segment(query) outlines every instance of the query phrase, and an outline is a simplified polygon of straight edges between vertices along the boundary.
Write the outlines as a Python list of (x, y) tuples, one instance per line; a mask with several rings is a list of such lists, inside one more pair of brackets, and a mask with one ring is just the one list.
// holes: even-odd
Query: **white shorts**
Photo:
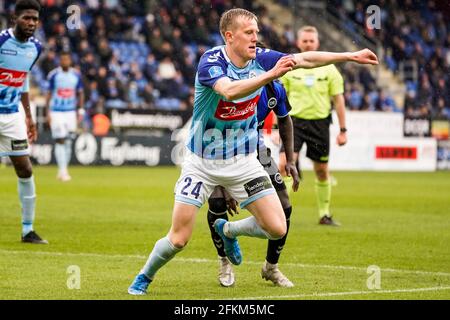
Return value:
[(257, 159), (256, 152), (247, 156), (241, 155), (225, 160), (205, 160), (187, 150), (185, 159), (182, 165), (182, 171), (175, 187), (175, 201), (188, 204), (194, 205), (200, 208), (208, 199), (215, 187), (219, 185), (223, 186), (234, 199), (240, 203), (240, 207), (244, 208), (249, 204), (262, 197), (276, 192), (273, 187), (269, 176)]
[(50, 115), (51, 119), (51, 130), (53, 139), (64, 139), (68, 137), (70, 133), (76, 132), (77, 126), (77, 115), (76, 111), (67, 111), (61, 112), (51, 111)]
[(29, 155), (29, 147), (28, 142), (26, 125), (24, 117), (21, 113), (17, 112), (10, 114), (0, 114), (0, 157), (9, 156), (18, 156)]

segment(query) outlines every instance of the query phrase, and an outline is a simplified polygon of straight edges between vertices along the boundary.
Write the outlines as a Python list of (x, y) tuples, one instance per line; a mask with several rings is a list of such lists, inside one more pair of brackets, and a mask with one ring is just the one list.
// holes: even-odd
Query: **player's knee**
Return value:
[(220, 214), (225, 212), (227, 211), (227, 207), (226, 202), (224, 198), (211, 198), (208, 200), (209, 210), (213, 213)]
[(283, 217), (283, 219), (272, 225), (268, 231), (271, 240), (277, 240), (283, 238), (287, 232), (287, 226), (285, 217)]
[(284, 227), (276, 228), (278, 229), (273, 229), (271, 233), (270, 232), (271, 240), (278, 240), (282, 238), (286, 235), (287, 229), (285, 225)]
[(320, 168), (316, 170), (316, 175), (319, 181), (324, 181), (328, 180), (328, 170), (325, 168)]
[(171, 240), (172, 245), (178, 249), (182, 249), (188, 244), (189, 240), (190, 239), (184, 239), (180, 237), (176, 237), (172, 239)]
[(17, 176), (20, 178), (25, 179), (29, 178), (33, 175), (31, 163), (27, 163), (29, 164), (22, 164), (18, 166), (15, 168)]
[(183, 249), (187, 244), (190, 239), (190, 233), (185, 230), (187, 229), (171, 229), (169, 232), (167, 237), (174, 247), (178, 248), (179, 249)]

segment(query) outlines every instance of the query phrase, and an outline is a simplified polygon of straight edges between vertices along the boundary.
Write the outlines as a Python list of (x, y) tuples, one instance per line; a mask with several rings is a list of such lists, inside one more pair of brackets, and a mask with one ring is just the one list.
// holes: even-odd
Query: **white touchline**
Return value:
[(269, 299), (267, 300), (276, 299), (298, 298), (317, 297), (330, 297), (334, 296), (357, 295), (381, 294), (400, 293), (409, 293), (420, 292), (433, 291), (450, 290), (450, 286), (443, 287), (436, 287), (418, 288), (404, 289), (382, 290), (359, 291), (339, 292), (318, 293), (308, 294), (286, 295), (271, 296), (249, 297), (241, 297), (229, 299), (224, 300), (256, 300)]
[[(32, 251), (6, 250), (0, 249), (0, 254), (31, 254), (38, 255), (61, 256), (75, 256), (86, 257), (109, 258), (113, 258), (122, 259), (126, 258), (133, 259), (141, 259), (146, 260), (149, 256), (139, 255), (129, 255), (111, 254), (89, 253), (56, 252), (44, 251)], [(315, 268), (341, 270), (353, 270), (367, 272), (367, 267), (348, 266), (311, 264), (291, 263), (283, 263), (283, 266), (291, 266), (301, 268)], [(382, 272), (402, 273), (411, 274), (437, 276), (445, 276), (450, 277), (450, 273), (414, 270), (410, 270), (386, 268), (387, 269), (381, 268)], [(198, 258), (175, 258), (172, 262), (191, 263), (217, 263), (218, 260)], [(256, 265), (261, 265), (261, 262), (249, 261), (245, 261), (245, 264)]]

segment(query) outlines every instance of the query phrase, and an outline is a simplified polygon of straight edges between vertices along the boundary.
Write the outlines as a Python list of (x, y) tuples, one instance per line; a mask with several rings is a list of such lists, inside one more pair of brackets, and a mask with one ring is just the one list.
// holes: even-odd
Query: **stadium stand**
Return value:
[(380, 40), (384, 48), (384, 62), (392, 71), (402, 77), (406, 84), (407, 90), (404, 107), (405, 113), (410, 116), (426, 116), (450, 118), (450, 18), (450, 8), (445, 1), (416, 1), (412, 0), (390, 1), (383, 0), (375, 1), (367, 1), (332, 0), (327, 2), (329, 8), (335, 8), (341, 19), (351, 20), (365, 30), (365, 9), (370, 5), (378, 5), (381, 10), (381, 28), (370, 31), (366, 29), (366, 36)]
[[(66, 1), (62, 0), (45, 0), (42, 15), (42, 26), (36, 36), (45, 42), (46, 52), (33, 72), (33, 81), (43, 93), (47, 90), (46, 76), (58, 63), (57, 53), (66, 50), (71, 51), (77, 68), (83, 72), (86, 94), (86, 108), (90, 116), (116, 108), (187, 110), (192, 107), (194, 88), (195, 65), (200, 57), (209, 47), (223, 43), (218, 28), (219, 17), (223, 11), (235, 6), (244, 7), (253, 11), (260, 17), (261, 38), (271, 47), (286, 52), (295, 51), (295, 33), (292, 26), (286, 25), (281, 32), (277, 31), (266, 7), (254, 1), (204, 0), (162, 1), (154, 0), (123, 1), (109, 0)], [(424, 14), (419, 14), (423, 8), (411, 1), (401, 1), (410, 4), (411, 10), (401, 13), (396, 4), (389, 2), (385, 5), (393, 6), (388, 15), (400, 14), (403, 19), (388, 19), (387, 13), (383, 14), (383, 29), (396, 28), (402, 32), (398, 35), (382, 31), (371, 36), (381, 36), (386, 45), (385, 63), (392, 70), (397, 72), (400, 63), (406, 59), (415, 59), (420, 67), (418, 82), (407, 81), (408, 89), (404, 109), (411, 113), (428, 113), (450, 116), (450, 100), (448, 92), (448, 50), (450, 38), (447, 34), (448, 22), (430, 4)], [(398, 105), (390, 95), (377, 85), (377, 81), (367, 68), (347, 64), (341, 67), (346, 83), (345, 96), (348, 108), (354, 110), (402, 111), (403, 107)], [(365, 8), (367, 1), (336, 1), (327, 2), (347, 18), (361, 23), (361, 8)], [(70, 30), (65, 26), (69, 15), (66, 11), (67, 7), (74, 4), (81, 7), (81, 23), (79, 29)], [(1, 10), (0, 23), (5, 27), (14, 1), (0, 1)], [(416, 17), (421, 17), (420, 23), (410, 23)], [(289, 5), (290, 1), (281, 1), (282, 4)], [(437, 44), (435, 51), (430, 44)]]

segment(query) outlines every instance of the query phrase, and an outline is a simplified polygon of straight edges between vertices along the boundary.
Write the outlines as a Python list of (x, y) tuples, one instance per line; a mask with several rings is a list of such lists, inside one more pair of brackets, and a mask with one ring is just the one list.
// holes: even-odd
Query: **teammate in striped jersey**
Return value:
[[(18, 177), (18, 190), (22, 211), (22, 242), (42, 244), (49, 243), (44, 240), (34, 231), (33, 224), (35, 216), (35, 203), (36, 199), (35, 186), (31, 163), (29, 157), (29, 144), (37, 139), (37, 130), (30, 111), (29, 88), (29, 73), (42, 52), (42, 45), (33, 35), (39, 23), (40, 4), (34, 0), (20, 0), (16, 2), (14, 19), (15, 25), (11, 28), (0, 32), (0, 157), (9, 156)], [(19, 112), (21, 102), (25, 112), (25, 120)]]

